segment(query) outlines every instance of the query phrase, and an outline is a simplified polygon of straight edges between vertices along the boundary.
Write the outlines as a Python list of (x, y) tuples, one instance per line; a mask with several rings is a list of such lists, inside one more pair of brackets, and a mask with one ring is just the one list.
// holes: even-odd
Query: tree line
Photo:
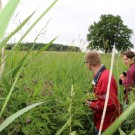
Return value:
[[(31, 49), (32, 50), (39, 50), (44, 47), (47, 46), (49, 47), (46, 48), (45, 51), (66, 51), (75, 52), (79, 52), (82, 50), (80, 48), (75, 46), (71, 46), (60, 44), (56, 44), (52, 43), (51, 45), (48, 46), (49, 45), (48, 44), (40, 43), (20, 43), (17, 48), (19, 48), (19, 50), (23, 51), (27, 51)], [(13, 44), (7, 44), (6, 49), (6, 50), (10, 50), (14, 47), (15, 43)]]

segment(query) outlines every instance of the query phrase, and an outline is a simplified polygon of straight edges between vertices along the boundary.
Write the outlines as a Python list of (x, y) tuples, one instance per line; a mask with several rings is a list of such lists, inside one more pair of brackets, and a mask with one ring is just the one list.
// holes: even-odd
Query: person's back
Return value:
[[(91, 104), (91, 108), (95, 110), (94, 117), (94, 122), (96, 126), (97, 130), (98, 128), (99, 130), (101, 121), (104, 105), (107, 89), (108, 82), (109, 78), (109, 71), (107, 69), (103, 71), (94, 90), (95, 94), (98, 99), (98, 100), (94, 102)], [(107, 109), (104, 121), (103, 127), (102, 129), (103, 131), (110, 126), (115, 119), (119, 116), (121, 111), (120, 109), (120, 105), (118, 100), (118, 96), (117, 93), (118, 93), (117, 89), (117, 85), (115, 80), (113, 76), (112, 76), (111, 80), (110, 89), (109, 99), (108, 102)]]

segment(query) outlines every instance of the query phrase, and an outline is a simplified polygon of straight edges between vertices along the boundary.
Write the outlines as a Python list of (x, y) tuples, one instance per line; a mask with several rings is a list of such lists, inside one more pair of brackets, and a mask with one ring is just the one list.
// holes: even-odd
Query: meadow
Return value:
[[(92, 92), (92, 88), (91, 84), (92, 80), (92, 74), (87, 68), (84, 63), (84, 57), (85, 53), (73, 52), (53, 52), (45, 51), (47, 47), (55, 41), (56, 37), (45, 46), (38, 51), (31, 51), (32, 49), (26, 52), (20, 50), (18, 45), (20, 44), (27, 35), (34, 27), (46, 14), (55, 4), (58, 1), (56, 0), (46, 9), (39, 16), (29, 27), (23, 34), (17, 42), (11, 51), (4, 51), (7, 43), (20, 30), (27, 24), (33, 15), (34, 15), (35, 11), (30, 15), (22, 22), (10, 33), (5, 37), (6, 30), (13, 14), (20, 1), (21, 0), (10, 0), (0, 14), (0, 49), (2, 50), (0, 56), (0, 109), (0, 135), (70, 135), (93, 135), (94, 128), (92, 116), (92, 111), (84, 104), (86, 99), (93, 98), (92, 94), (87, 94)], [(130, 102), (128, 108), (124, 110), (120, 117), (102, 134), (105, 135), (109, 135), (118, 130), (118, 135), (125, 135), (125, 133), (128, 135), (135, 135), (135, 95), (134, 90), (129, 94)], [(119, 79), (118, 80), (119, 76), (123, 71), (127, 70), (122, 61), (120, 54), (116, 54), (113, 67), (113, 73), (118, 83)], [(111, 54), (101, 54), (102, 61), (106, 66), (109, 70), (111, 63)], [(124, 88), (119, 85), (118, 90), (119, 99), (122, 106), (123, 106), (123, 92)], [(36, 39), (40, 36), (40, 32), (32, 43), (36, 43)]]
[[(44, 102), (43, 104), (28, 111), (14, 121), (6, 128), (0, 133), (3, 135), (11, 134), (16, 135), (26, 134), (27, 135), (33, 134), (34, 135), (48, 135), (61, 134), (66, 135), (74, 132), (79, 135), (92, 135), (94, 129), (92, 117), (92, 111), (84, 104), (86, 99), (90, 98), (87, 93), (91, 93), (92, 74), (87, 68), (84, 63), (84, 59), (85, 53), (77, 52), (52, 52), (44, 51), (37, 55), (35, 55), (39, 52), (23, 52), (16, 49), (12, 53), (6, 61), (3, 76), (0, 84), (0, 93), (1, 101), (0, 107), (1, 109), (4, 102), (4, 99), (8, 94), (16, 78), (18, 72), (17, 68), (21, 60), (27, 55), (27, 57), (24, 62), (21, 70), (19, 73), (18, 79), (15, 85), (7, 105), (0, 119), (0, 124), (6, 118), (18, 111), (34, 103), (40, 102)], [(113, 73), (118, 83), (118, 78), (120, 73), (126, 70), (120, 54), (116, 54), (115, 56)], [(108, 69), (110, 68), (111, 58), (111, 54), (101, 54), (102, 61)], [(134, 112), (129, 118), (126, 126), (128, 125), (132, 125), (132, 129), (130, 131), (134, 129), (135, 123)], [(123, 103), (122, 95), (124, 88), (121, 86), (119, 86), (119, 99), (122, 105)], [(130, 100), (134, 100), (134, 96), (132, 94)], [(7, 56), (11, 51), (6, 51)]]

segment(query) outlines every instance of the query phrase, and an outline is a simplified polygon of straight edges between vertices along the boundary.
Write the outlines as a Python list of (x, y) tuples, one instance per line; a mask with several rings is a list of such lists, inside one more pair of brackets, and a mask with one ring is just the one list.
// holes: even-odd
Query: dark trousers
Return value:
[(94, 135), (98, 135), (99, 131), (100, 130), (95, 129), (94, 134)]

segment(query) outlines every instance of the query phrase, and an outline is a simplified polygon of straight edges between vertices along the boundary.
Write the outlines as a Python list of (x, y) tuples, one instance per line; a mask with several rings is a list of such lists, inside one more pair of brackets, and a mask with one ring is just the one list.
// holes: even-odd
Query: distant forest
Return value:
[[(40, 43), (20, 43), (17, 48), (18, 48), (22, 51), (27, 51), (31, 49), (34, 50), (40, 50), (42, 48), (46, 48), (45, 51), (68, 51), (75, 52), (79, 52), (82, 50), (78, 47), (65, 45), (60, 44), (56, 44), (54, 43), (48, 46), (48, 44)], [(6, 49), (7, 50), (11, 50), (14, 46), (16, 44), (7, 44)]]

